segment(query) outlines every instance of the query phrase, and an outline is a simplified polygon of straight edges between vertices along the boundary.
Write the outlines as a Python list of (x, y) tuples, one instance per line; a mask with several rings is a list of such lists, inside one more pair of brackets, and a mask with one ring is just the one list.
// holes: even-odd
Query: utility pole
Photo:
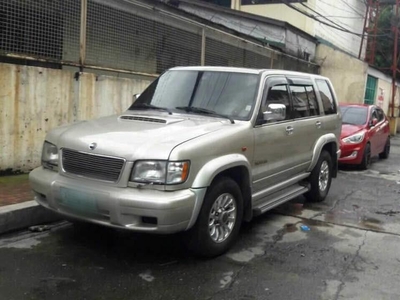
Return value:
[(364, 44), (364, 39), (366, 39), (366, 47), (365, 60), (368, 64), (373, 65), (375, 64), (375, 57), (377, 45), (378, 19), (379, 20), (381, 8), (380, 10), (380, 0), (369, 0), (366, 4), (366, 10), (364, 22), (363, 33), (361, 37), (361, 41), (358, 58), (362, 60), (362, 52)]

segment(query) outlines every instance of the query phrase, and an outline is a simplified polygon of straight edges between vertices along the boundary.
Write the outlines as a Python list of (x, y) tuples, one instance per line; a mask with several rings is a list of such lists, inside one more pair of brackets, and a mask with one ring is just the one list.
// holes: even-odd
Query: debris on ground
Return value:
[(388, 210), (390, 211), (376, 211), (376, 214), (379, 214), (389, 216), (393, 216), (399, 214), (400, 214), (400, 211)]
[(32, 232), (40, 232), (47, 231), (51, 229), (51, 227), (47, 225), (38, 225), (34, 226), (29, 227), (29, 230)]
[(301, 225), (300, 227), (302, 231), (310, 231), (310, 227), (309, 227), (305, 225)]

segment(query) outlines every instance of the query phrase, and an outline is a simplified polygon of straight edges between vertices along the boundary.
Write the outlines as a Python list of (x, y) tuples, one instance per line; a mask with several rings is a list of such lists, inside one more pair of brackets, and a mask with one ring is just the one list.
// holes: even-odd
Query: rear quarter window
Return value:
[(331, 88), (327, 81), (322, 79), (317, 79), (316, 82), (322, 102), (325, 115), (334, 114), (338, 113), (337, 112), (336, 102), (335, 102), (333, 94), (331, 90)]

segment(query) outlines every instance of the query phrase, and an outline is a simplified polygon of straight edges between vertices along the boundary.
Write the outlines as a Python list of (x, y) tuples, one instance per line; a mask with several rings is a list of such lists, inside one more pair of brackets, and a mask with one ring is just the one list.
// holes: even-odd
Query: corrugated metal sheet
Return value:
[(11, 169), (15, 171), (27, 171), (40, 165), (41, 148), (46, 133), (52, 128), (84, 119), (90, 119), (121, 112), (127, 108), (132, 101), (133, 94), (141, 92), (152, 80), (139, 80), (96, 75), (87, 73), (81, 73), (79, 78), (75, 78), (75, 73), (70, 71), (5, 64), (0, 64), (0, 171)]

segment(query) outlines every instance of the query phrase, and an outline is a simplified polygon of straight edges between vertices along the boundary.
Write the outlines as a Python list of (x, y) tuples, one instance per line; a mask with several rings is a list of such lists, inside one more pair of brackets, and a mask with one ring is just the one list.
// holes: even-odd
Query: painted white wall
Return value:
[[(350, 31), (361, 34), (363, 33), (364, 19), (366, 10), (366, 6), (363, 1), (357, 0), (339, 0), (335, 1), (325, 0), (315, 0), (314, 8), (317, 12)], [(361, 38), (359, 36), (331, 28), (318, 22), (315, 22), (315, 36), (322, 38), (339, 48), (353, 55), (358, 57), (361, 42)], [(362, 53), (362, 58), (364, 57), (365, 47)], [(319, 19), (326, 21), (323, 17)], [(364, 46), (366, 44), (364, 40)]]
[[(266, 5), (243, 5), (239, 8), (243, 11), (287, 22), (300, 29), (316, 37), (322, 38), (342, 50), (354, 56), (358, 57), (361, 41), (361, 37), (335, 29), (309, 18), (302, 14), (283, 4), (268, 4)], [(305, 4), (325, 17), (350, 31), (361, 34), (363, 30), (366, 7), (362, 0), (338, 0), (334, 1), (328, 0), (308, 0)], [(306, 8), (300, 4), (293, 4), (294, 6), (313, 15), (317, 15), (316, 13)], [(325, 18), (319, 17), (320, 20), (328, 22)], [(362, 59), (364, 56), (365, 46), (362, 53)]]

